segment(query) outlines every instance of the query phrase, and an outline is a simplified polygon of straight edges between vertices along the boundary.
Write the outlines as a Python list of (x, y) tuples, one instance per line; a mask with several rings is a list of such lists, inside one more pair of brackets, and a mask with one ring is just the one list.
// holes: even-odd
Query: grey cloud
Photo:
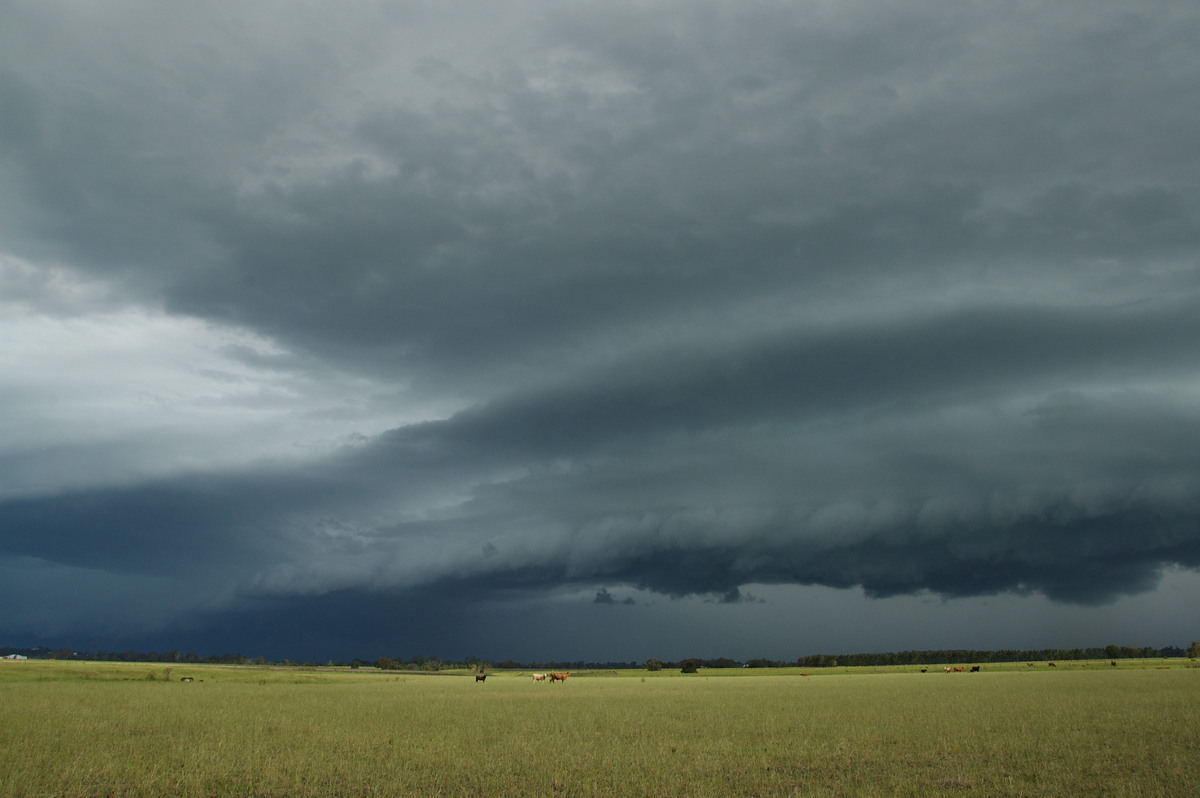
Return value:
[[(828, 269), (879, 271), (883, 259), (935, 274), (959, 265), (950, 259), (1023, 255), (1031, 238), (1041, 238), (1038, 254), (1071, 252), (1087, 232), (1087, 254), (1111, 248), (1114, 234), (1135, 226), (1106, 224), (1071, 158), (1112, 152), (1107, 140), (1091, 146), (1026, 131), (1030, 123), (1107, 127), (1123, 142), (1139, 134), (1124, 126), (1141, 94), (1085, 99), (1050, 112), (1040, 101), (998, 117), (989, 97), (1012, 97), (1013, 86), (973, 85), (972, 79), (1023, 81), (1026, 76), (992, 72), (997, 53), (939, 94), (917, 93), (902, 104), (858, 102), (852, 115), (832, 104), (840, 88), (886, 72), (864, 54), (895, 64), (932, 63), (933, 54), (900, 35), (887, 15), (863, 35), (859, 17), (838, 17), (832, 43), (813, 42), (807, 18), (762, 10), (733, 14), (711, 11), (683, 36), (666, 15), (651, 14), (631, 27), (621, 12), (550, 29), (578, 31), (567, 43), (602, 75), (610, 71), (631, 88), (609, 93), (560, 68), (554, 77), (581, 82), (538, 91), (504, 71), (475, 79), (465, 105), (373, 110), (356, 124), (358, 142), (383, 163), (383, 174), (353, 162), (299, 177), (268, 178), (265, 190), (230, 197), (231, 185), (204, 190), (183, 207), (171, 200), (169, 225), (153, 207), (135, 228), (179, 244), (178, 220), (188, 220), (221, 258), (189, 250), (164, 259), (152, 248), (139, 258), (176, 309), (252, 325), (319, 352), (437, 371), (500, 370), (531, 351), (542, 369), (583, 353), (601, 329), (806, 283), (813, 294), (829, 292)], [(1154, 173), (1155, 183), (1121, 189), (1175, 204), (1175, 235), (1137, 235), (1137, 245), (1162, 247), (1195, 234), (1185, 221), (1196, 202), (1172, 174)], [(907, 33), (955, 43), (974, 24), (997, 25), (997, 20), (947, 12), (931, 30), (927, 11), (899, 15)], [(811, 84), (816, 97), (745, 91), (693, 66), (714, 59), (744, 64), (768, 88)], [(1039, 204), (995, 217), (981, 213), (988, 185)], [(120, 182), (95, 191), (110, 208), (144, 208), (127, 193), (138, 182), (123, 172)], [(1124, 57), (1169, 75), (1171, 61), (1154, 66), (1148, 48), (1173, 42), (1137, 37)], [(132, 247), (134, 223), (115, 219), (103, 225)], [(1105, 32), (1128, 20), (1103, 13), (1094, 24)], [(263, 125), (286, 125), (298, 111), (278, 110)], [(672, 69), (629, 56), (629, 49), (673, 63)], [(1039, 151), (1046, 157), (1015, 173), (1012, 166)], [(1053, 192), (1068, 185), (1079, 199), (1064, 204)], [(163, 261), (185, 270), (164, 284)], [(970, 48), (950, 45), (949, 58), (972, 58)], [(708, 46), (704, 35), (733, 39), (724, 48)], [(767, 30), (766, 44), (750, 49), (731, 45), (755, 41)], [(882, 80), (932, 80), (928, 72)], [(794, 134), (808, 128), (825, 131), (816, 140)], [(1050, 18), (1051, 30), (1072, 31), (1062, 19)], [(236, 149), (252, 160), (255, 151), (244, 141)], [(1072, 86), (1091, 76), (1072, 68)], [(276, 87), (271, 97), (296, 94)]]
[[(286, 407), (286, 394), (320, 396), (295, 412), (347, 446), (306, 460), (132, 477), (83, 489), (67, 478), (67, 459), (132, 456), (184, 436), (70, 445), (50, 440), (0, 452), (0, 467), (38, 473), (0, 503), (0, 554), (55, 567), (215, 585), (213, 603), (265, 629), (295, 609), (341, 618), (366, 595), (378, 620), (391, 600), (418, 607), (442, 601), (466, 618), (473, 602), (570, 590), (605, 606), (633, 588), (751, 606), (746, 584), (859, 587), (872, 596), (1034, 594), (1086, 605), (1153, 588), (1164, 567), (1198, 568), (1196, 362), (1200, 191), (1194, 155), (1197, 12), (1189, 1), (903, 5), (865, 1), (788, 7), (773, 3), (609, 4), (575, 8), (533, 2), (492, 15), (486, 31), (430, 8), (380, 2), (355, 12), (214, 3), (151, 11), (117, 2), (103, 19), (17, 1), (0, 40), (0, 216), (5, 283), (24, 312), (67, 315), (130, 304), (245, 330), (271, 344), (228, 346), (212, 380), (227, 366), (280, 377), (271, 389), (211, 399), (213, 407)], [(43, 394), (18, 381), (0, 387), (0, 403), (24, 407)], [(329, 431), (338, 419), (388, 419), (390, 432)], [(64, 275), (88, 287), (70, 296), (47, 287)]]
[[(446, 427), (446, 439), (462, 435), (465, 444), (488, 451), (533, 449), (570, 456), (574, 450), (673, 432), (799, 420), (852, 411), (886, 410), (900, 404), (938, 404), (1023, 391), (1044, 392), (1076, 385), (1168, 375), (1193, 363), (1192, 342), (1200, 338), (1195, 307), (1170, 303), (1165, 306), (1079, 310), (1024, 308), (959, 311), (944, 317), (759, 341), (711, 353), (665, 352), (595, 374), (593, 381), (464, 412)], [(416, 436), (442, 429), (432, 426), (410, 432)]]
[[(853, 407), (823, 408), (821, 417), (700, 415), (681, 428), (627, 411), (605, 416), (611, 403), (574, 404), (579, 428), (612, 430), (610, 437), (563, 431), (548, 442), (481, 429), (475, 413), (396, 432), (298, 472), (172, 481), (162, 485), (8, 502), (3, 507), (6, 553), (135, 573), (206, 571), (240, 550), (239, 589), (260, 595), (320, 592), (363, 585), (405, 590), (444, 583), (499, 590), (591, 582), (623, 583), (671, 594), (735, 594), (740, 584), (786, 582), (862, 588), (879, 597), (928, 590), (952, 596), (1027, 589), (1068, 601), (1093, 602), (1148, 588), (1165, 564), (1197, 566), (1195, 486), (1200, 465), (1194, 453), (1200, 430), (1188, 410), (1162, 407), (1156, 420), (1143, 417), (1137, 404), (1108, 406), (1086, 398), (1064, 399), (1027, 413), (970, 412), (970, 408), (928, 410), (924, 427), (906, 405), (866, 416)], [(537, 433), (502, 413), (491, 421), (498, 428)], [(957, 423), (941, 418), (947, 411), (966, 414)]]

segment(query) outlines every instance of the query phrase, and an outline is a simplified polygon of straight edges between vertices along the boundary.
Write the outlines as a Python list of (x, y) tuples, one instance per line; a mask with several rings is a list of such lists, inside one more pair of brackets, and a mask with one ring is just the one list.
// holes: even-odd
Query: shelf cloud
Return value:
[[(985, 600), (1070, 614), (1082, 634), (1196, 635), (1189, 617), (1165, 609), (1139, 626), (1122, 607), (1200, 588), (1200, 175), (1195, 154), (1198, 11), (1190, 2), (951, 3), (617, 3), (571, 7), (534, 0), (454, 10), (383, 0), (358, 5), (196, 2), (184, 10), (122, 0), (98, 8), (13, 1), (0, 42), (0, 474), (0, 595), (15, 609), (0, 620), (0, 637), (116, 648), (153, 644), (262, 647), (319, 658), (420, 649), (570, 658), (583, 645), (558, 623), (528, 632), (528, 612), (586, 620), (615, 657), (682, 656), (632, 641), (693, 616), (746, 613), (745, 656), (777, 650), (778, 616), (803, 606), (779, 591), (821, 589), (828, 617), (866, 595), (882, 615), (920, 596), (960, 607), (963, 628)], [(819, 637), (795, 646), (855, 648), (910, 647), (879, 638)], [(912, 647), (959, 646), (910, 614)], [(996, 626), (994, 646), (1056, 643)]]

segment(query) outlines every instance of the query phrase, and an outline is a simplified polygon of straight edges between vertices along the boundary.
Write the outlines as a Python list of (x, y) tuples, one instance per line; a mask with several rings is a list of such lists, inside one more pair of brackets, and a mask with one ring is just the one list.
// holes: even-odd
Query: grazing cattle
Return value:
[(926, 673), (927, 671), (926, 667), (919, 670), (922, 673)]
[(564, 682), (570, 674), (569, 672), (551, 672), (549, 676), (551, 683), (558, 682)]
[(977, 666), (973, 666), (970, 668), (970, 672), (980, 672), (980, 666), (975, 665)]
[(1116, 667), (1117, 666), (1117, 662), (1115, 660), (1113, 660), (1109, 662), (1112, 667)]
[(952, 668), (948, 666), (944, 667), (944, 673), (950, 673), (952, 672)]
[(483, 682), (487, 679), (487, 674), (475, 674), (475, 682)]
[(964, 672), (964, 668), (961, 666), (956, 666), (953, 668), (954, 672)]
[(1056, 667), (1056, 663), (1052, 662), (1049, 662), (1047, 663), (1048, 667)]
[(191, 677), (181, 677), (180, 681), (183, 682), (193, 682), (195, 678)]
[(535, 673), (531, 675), (534, 682), (546, 682), (546, 674), (542, 673)]

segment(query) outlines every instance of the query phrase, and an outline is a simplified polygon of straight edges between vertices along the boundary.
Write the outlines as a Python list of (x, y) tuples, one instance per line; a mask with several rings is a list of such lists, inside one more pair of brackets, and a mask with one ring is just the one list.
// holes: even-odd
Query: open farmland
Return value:
[(213, 796), (528, 795), (532, 796), (829, 795), (1200, 795), (1200, 671), (1175, 660), (1158, 668), (1016, 667), (955, 675), (907, 668), (821, 673), (806, 677), (790, 671), (714, 671), (686, 677), (676, 672), (576, 673), (563, 685), (536, 684), (525, 674), (494, 673), (481, 685), (466, 675), (415, 675), (364, 670), (189, 666), (31, 662), (0, 664), (0, 793), (9, 796)]

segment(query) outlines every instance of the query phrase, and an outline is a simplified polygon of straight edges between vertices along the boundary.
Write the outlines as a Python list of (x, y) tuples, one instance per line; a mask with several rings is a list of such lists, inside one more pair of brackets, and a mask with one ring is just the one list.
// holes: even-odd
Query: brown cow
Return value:
[(558, 682), (563, 682), (567, 679), (570, 674), (569, 672), (551, 672), (549, 676), (551, 683)]
[(487, 674), (475, 674), (475, 682), (483, 682), (487, 679)]

